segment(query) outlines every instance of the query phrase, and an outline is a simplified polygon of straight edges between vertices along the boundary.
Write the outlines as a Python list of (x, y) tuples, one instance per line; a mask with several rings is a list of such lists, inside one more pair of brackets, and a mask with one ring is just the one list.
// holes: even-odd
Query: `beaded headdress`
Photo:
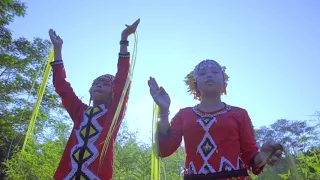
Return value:
[(109, 74), (104, 74), (106, 75), (102, 75), (97, 78), (94, 80), (92, 85), (97, 82), (100, 81), (106, 81), (106, 82), (111, 84), (112, 86), (114, 83), (115, 76), (114, 78), (114, 76)]
[(221, 68), (223, 75), (225, 86), (222, 91), (222, 94), (227, 94), (226, 87), (227, 87), (227, 83), (229, 79), (229, 77), (225, 72), (226, 67), (224, 66), (220, 66), (216, 61), (207, 59), (208, 60), (204, 60), (197, 65), (194, 69), (194, 70), (189, 73), (185, 78), (185, 82), (188, 87), (188, 92), (190, 92), (190, 94), (193, 94), (195, 99), (200, 100), (201, 98), (201, 96), (195, 86), (195, 83), (197, 79), (199, 70), (204, 69), (208, 67), (212, 67), (216, 65)]
[[(100, 81), (104, 81), (111, 85), (113, 88), (114, 86), (114, 82), (115, 78), (114, 76), (109, 74), (104, 74), (106, 75), (102, 75), (97, 78), (94, 80), (90, 89), (89, 92), (91, 95), (91, 90), (93, 85), (98, 82)], [(114, 92), (112, 92), (112, 98), (113, 100), (113, 96)], [(90, 99), (89, 106), (91, 103), (91, 96)]]

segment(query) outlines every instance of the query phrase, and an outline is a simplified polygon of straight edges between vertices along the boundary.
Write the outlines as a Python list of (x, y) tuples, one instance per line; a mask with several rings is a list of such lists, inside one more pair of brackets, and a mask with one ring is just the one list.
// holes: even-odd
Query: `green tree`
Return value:
[[(258, 145), (261, 146), (264, 141), (272, 139), (279, 142), (285, 146), (295, 160), (299, 170), (302, 174), (302, 163), (306, 163), (305, 159), (302, 155), (308, 152), (308, 150), (315, 145), (315, 143), (319, 142), (319, 135), (317, 131), (317, 126), (308, 121), (292, 121), (284, 119), (280, 119), (274, 123), (269, 126), (264, 126), (260, 128), (256, 129), (256, 137)], [(268, 168), (270, 167), (265, 168), (264, 172), (259, 175), (257, 179), (284, 179), (287, 175), (289, 179), (288, 172), (290, 165), (287, 161), (289, 157), (285, 157), (274, 167)], [(310, 158), (313, 159), (314, 157)]]
[(146, 144), (138, 142), (136, 137), (137, 133), (136, 132), (132, 132), (128, 130), (128, 126), (126, 121), (124, 121), (121, 126), (117, 138), (114, 148), (114, 172), (113, 179), (117, 180), (140, 179), (142, 180), (149, 179), (151, 171), (150, 172), (151, 162), (151, 149)]
[(311, 125), (309, 121), (296, 121), (281, 119), (270, 125), (270, 127), (264, 126), (260, 128), (256, 129), (256, 136), (258, 145), (261, 146), (264, 141), (272, 139), (279, 142), (289, 149), (291, 154), (296, 154), (299, 152), (306, 152), (315, 142), (319, 142), (319, 135), (316, 130), (317, 126)]
[[(174, 154), (167, 158), (164, 158), (163, 160), (165, 169), (166, 170), (162, 171), (162, 177), (164, 176), (166, 176), (167, 179), (182, 179), (182, 171), (185, 166), (185, 152), (183, 147), (180, 147)], [(165, 172), (165, 175), (164, 174)]]
[(28, 144), (25, 151), (21, 154), (19, 150), (14, 154), (12, 158), (4, 163), (6, 166), (6, 175), (8, 180), (13, 180), (24, 179), (33, 180), (52, 179), (59, 162), (64, 149), (65, 143), (65, 138), (59, 139), (54, 141), (46, 138), (44, 143), (39, 143), (39, 141), (33, 138), (32, 138)]
[[(1, 95), (0, 105), (0, 179), (4, 177), (4, 169), (3, 162), (11, 158), (14, 152), (18, 152), (20, 147), (24, 140), (25, 135), (30, 119), (37, 93), (37, 91), (42, 79), (41, 75), (44, 69), (43, 68), (48, 57), (49, 49), (50, 45), (49, 41), (38, 38), (30, 41), (24, 38), (13, 39), (11, 32), (7, 27), (16, 17), (24, 17), (26, 10), (26, 5), (20, 1), (10, 0), (2, 0), (0, 3), (0, 86), (0, 97)], [(55, 125), (63, 123), (64, 112), (62, 109), (59, 99), (50, 83), (47, 87), (42, 101), (37, 120), (35, 131), (36, 136), (34, 137), (37, 141), (46, 142), (46, 135), (51, 135), (43, 132), (52, 130)], [(35, 82), (34, 87), (31, 89), (33, 82)]]
[[(126, 123), (123, 123), (120, 129), (115, 145), (115, 149), (114, 153), (115, 155), (114, 170), (114, 174), (113, 179), (118, 180), (125, 180), (129, 179), (140, 180), (149, 180), (151, 172), (151, 140), (149, 144), (139, 143), (137, 140), (136, 133), (129, 131)], [(179, 148), (173, 155), (167, 158), (162, 159), (161, 176), (163, 180), (165, 176), (167, 180), (175, 179), (181, 179), (181, 168), (184, 167), (184, 148)]]

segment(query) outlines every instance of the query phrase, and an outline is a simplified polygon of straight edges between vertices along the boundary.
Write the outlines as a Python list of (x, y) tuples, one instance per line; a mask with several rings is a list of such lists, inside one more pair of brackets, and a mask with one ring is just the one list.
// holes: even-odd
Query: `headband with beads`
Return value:
[(194, 69), (194, 70), (189, 73), (185, 78), (185, 82), (188, 87), (188, 91), (189, 93), (194, 95), (194, 98), (200, 100), (201, 98), (200, 94), (198, 93), (195, 87), (195, 83), (198, 76), (198, 74), (199, 70), (200, 70), (217, 65), (220, 67), (223, 74), (224, 79), (225, 87), (222, 92), (222, 94), (227, 94), (226, 89), (227, 83), (229, 79), (229, 77), (225, 72), (226, 67), (224, 66), (220, 66), (216, 61), (207, 59), (208, 60), (204, 60), (197, 65)]
[(105, 75), (100, 76), (93, 81), (93, 84), (99, 81), (104, 81), (112, 84), (113, 86), (115, 77), (114, 76), (109, 74), (105, 74)]
[[(92, 85), (89, 90), (90, 95), (91, 94), (91, 90), (93, 85), (97, 82), (102, 81), (106, 81), (104, 82), (110, 83), (111, 86), (114, 86), (114, 82), (115, 78), (114, 76), (109, 74), (104, 74), (106, 75), (102, 75), (97, 78), (93, 81)], [(91, 98), (90, 96), (89, 105), (90, 107), (91, 102)], [(112, 93), (112, 100), (113, 98), (113, 91)]]

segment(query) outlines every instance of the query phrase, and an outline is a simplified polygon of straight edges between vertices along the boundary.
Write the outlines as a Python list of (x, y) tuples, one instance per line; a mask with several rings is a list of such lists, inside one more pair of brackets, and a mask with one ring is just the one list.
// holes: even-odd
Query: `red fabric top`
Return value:
[(124, 115), (126, 103), (128, 99), (128, 94), (126, 95), (115, 130), (111, 139), (100, 173), (98, 173), (98, 167), (104, 140), (105, 140), (109, 130), (123, 90), (127, 77), (130, 64), (129, 58), (123, 58), (118, 60), (118, 70), (115, 77), (114, 95), (114, 99), (110, 105), (102, 104), (95, 108), (89, 107), (78, 98), (74, 92), (70, 84), (66, 80), (66, 73), (62, 63), (52, 63), (53, 73), (53, 83), (56, 91), (62, 99), (63, 107), (66, 109), (74, 123), (74, 125), (67, 143), (61, 160), (54, 176), (54, 180), (71, 179), (81, 176), (81, 179), (97, 179), (107, 180), (111, 179), (113, 174), (113, 150), (114, 142)]
[[(198, 110), (197, 106), (193, 107), (188, 107), (180, 110), (174, 117), (171, 122), (171, 125), (168, 134), (165, 136), (160, 134), (159, 140), (160, 156), (163, 157), (167, 157), (174, 153), (180, 145), (183, 137), (185, 145), (185, 174), (201, 174), (222, 172), (225, 174), (230, 171), (245, 170), (245, 165), (251, 169), (254, 174), (259, 174), (263, 169), (252, 169), (252, 160), (258, 152), (252, 123), (246, 110), (237, 107), (233, 107), (226, 105), (225, 108), (215, 112), (209, 113), (205, 113)], [(246, 177), (242, 175), (242, 180)]]

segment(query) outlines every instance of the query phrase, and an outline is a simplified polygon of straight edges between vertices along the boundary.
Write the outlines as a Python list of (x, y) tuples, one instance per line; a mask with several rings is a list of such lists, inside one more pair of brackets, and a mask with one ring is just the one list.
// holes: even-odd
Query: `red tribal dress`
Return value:
[(113, 134), (103, 163), (100, 171), (98, 173), (98, 167), (104, 140), (105, 140), (109, 130), (123, 90), (128, 75), (130, 54), (119, 54), (118, 69), (114, 82), (114, 101), (110, 104), (102, 104), (96, 107), (89, 107), (85, 104), (77, 97), (69, 83), (66, 80), (66, 73), (62, 61), (55, 61), (51, 63), (53, 70), (53, 83), (56, 91), (62, 99), (62, 104), (69, 114), (74, 123), (74, 124), (71, 134), (64, 151), (62, 158), (54, 176), (54, 180), (111, 180), (113, 173), (113, 156), (114, 142), (124, 115), (126, 102), (128, 98), (128, 93), (123, 104), (118, 121), (117, 120), (116, 128)]
[(253, 159), (258, 152), (258, 150), (251, 121), (246, 110), (236, 107), (232, 107), (226, 104), (225, 108), (215, 112), (205, 113), (199, 110), (198, 106), (185, 108), (180, 110), (171, 121), (171, 126), (167, 135), (160, 134), (159, 140), (160, 156), (167, 157), (174, 153), (180, 145), (183, 137), (185, 144), (185, 169), (183, 173), (185, 180), (190, 179), (235, 179), (244, 180), (248, 176), (247, 169), (250, 168), (254, 174), (259, 174), (263, 169), (252, 169)]

